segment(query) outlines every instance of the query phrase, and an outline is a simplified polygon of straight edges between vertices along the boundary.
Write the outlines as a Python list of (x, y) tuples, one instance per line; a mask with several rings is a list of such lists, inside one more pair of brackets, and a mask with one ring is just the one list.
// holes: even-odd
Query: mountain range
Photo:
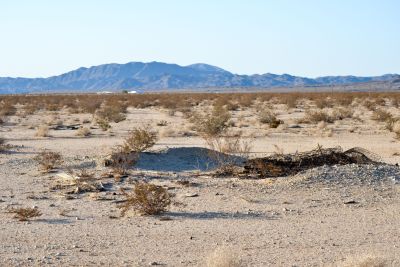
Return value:
[(46, 78), (22, 78), (0, 77), (0, 93), (4, 94), (27, 93), (68, 92), (87, 92), (133, 90), (144, 91), (174, 90), (193, 89), (218, 88), (261, 88), (284, 87), (311, 87), (345, 85), (360, 83), (381, 82), (400, 83), (400, 74), (387, 74), (380, 76), (367, 77), (347, 76), (331, 76), (319, 77), (314, 79), (310, 78), (294, 76), (287, 74), (280, 75), (268, 73), (264, 74), (244, 75), (234, 74), (221, 68), (206, 64), (196, 64), (185, 66), (156, 62), (145, 63), (141, 62), (131, 62), (124, 64), (106, 64), (87, 68), (83, 67), (60, 75)]

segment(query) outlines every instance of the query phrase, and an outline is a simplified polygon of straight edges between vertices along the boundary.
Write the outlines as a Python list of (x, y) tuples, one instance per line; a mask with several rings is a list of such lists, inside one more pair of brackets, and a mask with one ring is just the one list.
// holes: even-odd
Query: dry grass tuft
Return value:
[(149, 183), (140, 182), (135, 185), (134, 191), (130, 194), (124, 191), (121, 191), (126, 198), (125, 202), (118, 206), (121, 210), (121, 216), (125, 216), (127, 212), (131, 209), (137, 212), (141, 215), (157, 215), (167, 211), (167, 208), (171, 205), (171, 201), (172, 195), (168, 193), (166, 189), (160, 186)]
[(89, 128), (86, 127), (82, 127), (78, 129), (76, 133), (76, 136), (86, 137), (91, 135), (91, 132)]
[(346, 261), (342, 266), (343, 267), (384, 267), (395, 266), (390, 264), (389, 264), (388, 260), (379, 257), (373, 256), (365, 256), (363, 257), (351, 258)]
[(258, 118), (260, 122), (260, 123), (267, 124), (268, 124), (270, 128), (277, 128), (279, 125), (285, 123), (281, 120), (278, 120), (275, 113), (273, 111), (269, 110), (262, 110), (262, 111), (258, 113)]
[(34, 159), (38, 162), (42, 170), (48, 172), (52, 170), (58, 165), (59, 165), (63, 162), (61, 154), (56, 152), (46, 151), (42, 151), (44, 152), (39, 153)]
[(378, 110), (374, 110), (371, 116), (371, 119), (377, 121), (381, 122), (385, 122), (392, 119), (393, 117), (391, 113), (382, 109), (376, 109)]
[(32, 218), (41, 216), (43, 214), (36, 208), (17, 208), (15, 209), (11, 209), (7, 211), (10, 213), (15, 213), (14, 218), (18, 219), (20, 221), (28, 221)]
[(241, 262), (239, 258), (231, 251), (226, 248), (218, 248), (206, 258), (206, 262), (205, 266), (208, 267), (237, 267), (244, 266)]
[(47, 125), (43, 125), (38, 127), (36, 132), (35, 135), (37, 137), (49, 137), (49, 127)]

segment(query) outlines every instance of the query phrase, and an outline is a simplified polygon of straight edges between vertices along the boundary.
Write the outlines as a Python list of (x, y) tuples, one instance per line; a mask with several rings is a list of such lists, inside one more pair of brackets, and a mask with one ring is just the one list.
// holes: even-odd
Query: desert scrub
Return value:
[(37, 137), (48, 137), (49, 135), (49, 127), (46, 125), (42, 125), (38, 127), (36, 132), (35, 135)]
[(44, 151), (40, 153), (33, 159), (37, 161), (40, 166), (42, 170), (48, 172), (52, 170), (63, 162), (61, 154), (56, 152), (46, 151)]
[(231, 118), (229, 111), (225, 107), (221, 106), (214, 106), (212, 112), (208, 114), (203, 115), (199, 114), (195, 114), (190, 118), (190, 122), (194, 125), (194, 128), (200, 135), (208, 137), (221, 135), (228, 127), (228, 123)]
[(14, 216), (14, 218), (19, 220), (20, 221), (28, 221), (33, 218), (41, 216), (43, 214), (36, 208), (14, 208), (7, 211), (10, 213), (16, 214)]
[(0, 116), (10, 116), (15, 115), (17, 111), (16, 107), (12, 104), (7, 102), (3, 102), (1, 103), (0, 104)]
[(377, 109), (372, 112), (371, 119), (377, 121), (381, 122), (385, 122), (392, 119), (393, 117), (391, 113), (382, 109)]
[(333, 119), (329, 114), (322, 110), (311, 110), (309, 109), (305, 111), (305, 115), (301, 122), (306, 123), (317, 123), (323, 121), (327, 123), (332, 123), (333, 121)]
[(270, 128), (276, 128), (281, 124), (283, 124), (283, 121), (278, 119), (277, 119), (276, 115), (273, 111), (269, 110), (262, 110), (262, 111), (258, 113), (258, 118), (261, 124), (268, 124)]
[(89, 128), (85, 127), (82, 127), (78, 129), (76, 133), (76, 136), (85, 137), (90, 136), (91, 134), (91, 132)]
[(135, 128), (129, 132), (129, 134), (126, 138), (123, 145), (126, 149), (127, 150), (135, 152), (142, 152), (154, 146), (158, 140), (158, 136), (156, 132), (151, 130), (149, 127), (143, 127), (139, 128)]
[(332, 119), (335, 120), (342, 120), (348, 118), (352, 118), (354, 114), (354, 111), (350, 108), (338, 107), (340, 108), (335, 108), (332, 113)]
[(126, 119), (126, 116), (121, 112), (124, 112), (124, 110), (120, 108), (122, 107), (117, 106), (118, 104), (114, 105), (116, 106), (108, 105), (103, 107), (97, 110), (95, 114), (96, 118), (96, 119), (103, 120), (110, 122), (114, 122), (117, 123), (122, 121)]
[(131, 209), (135, 211), (141, 215), (157, 215), (167, 211), (168, 208), (171, 204), (172, 195), (168, 193), (166, 189), (161, 186), (156, 185), (149, 183), (140, 182), (135, 185), (132, 193), (128, 193), (122, 189), (122, 192), (125, 197), (124, 202), (117, 207), (121, 209), (121, 216), (125, 216), (127, 212)]

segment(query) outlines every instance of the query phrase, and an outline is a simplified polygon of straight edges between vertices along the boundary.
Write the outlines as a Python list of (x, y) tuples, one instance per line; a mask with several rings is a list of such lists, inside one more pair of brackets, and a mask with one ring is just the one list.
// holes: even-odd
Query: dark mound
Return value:
[(294, 175), (302, 171), (326, 165), (366, 164), (381, 164), (377, 156), (367, 150), (360, 148), (354, 148), (344, 151), (340, 147), (324, 149), (320, 147), (311, 151), (300, 153), (281, 155), (275, 155), (267, 157), (248, 160), (244, 166), (245, 174), (254, 175), (258, 176), (259, 178), (278, 177)]

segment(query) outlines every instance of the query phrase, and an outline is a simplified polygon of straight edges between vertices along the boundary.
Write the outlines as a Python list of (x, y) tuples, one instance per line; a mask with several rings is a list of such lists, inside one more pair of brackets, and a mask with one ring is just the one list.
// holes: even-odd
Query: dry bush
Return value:
[(279, 125), (285, 123), (281, 120), (278, 120), (275, 113), (273, 111), (269, 110), (262, 110), (262, 111), (258, 113), (258, 118), (260, 122), (264, 124), (268, 124), (270, 128), (277, 128)]
[(206, 259), (205, 267), (237, 267), (244, 266), (238, 257), (230, 250), (226, 248), (218, 248), (210, 254)]
[(154, 146), (158, 139), (157, 133), (151, 130), (147, 127), (143, 127), (141, 128), (136, 128), (131, 131), (130, 131), (128, 136), (125, 140), (123, 145), (127, 150), (135, 152), (142, 152)]
[(213, 136), (205, 137), (204, 139), (206, 142), (207, 146), (210, 150), (209, 152), (209, 156), (217, 165), (216, 176), (226, 176), (235, 174), (236, 166), (241, 163), (237, 161), (240, 159), (244, 159), (248, 158), (249, 152), (251, 151), (252, 145), (251, 140), (245, 140), (240, 132), (239, 133), (221, 136)]
[(396, 266), (391, 264), (390, 265), (389, 261), (383, 258), (374, 256), (365, 256), (361, 257), (356, 257), (350, 258), (343, 263), (342, 267), (383, 267)]
[(44, 152), (39, 153), (34, 159), (38, 162), (42, 170), (48, 172), (50, 171), (59, 165), (63, 162), (61, 154), (56, 152), (46, 151), (42, 151)]
[(86, 137), (91, 135), (91, 132), (89, 128), (86, 127), (82, 127), (78, 129), (76, 133), (76, 136)]
[(48, 137), (49, 135), (49, 127), (46, 125), (42, 125), (38, 127), (36, 132), (35, 135), (37, 137)]
[(8, 102), (3, 102), (1, 103), (0, 104), (0, 116), (10, 116), (15, 115), (17, 111), (16, 107), (12, 104)]
[(104, 131), (106, 131), (111, 128), (111, 126), (108, 121), (108, 120), (103, 119), (99, 118), (96, 118), (96, 122), (99, 127)]
[(350, 108), (338, 107), (340, 108), (335, 108), (332, 113), (332, 119), (335, 120), (342, 120), (348, 118), (352, 118), (354, 114), (354, 111)]
[(374, 110), (371, 116), (371, 119), (377, 121), (381, 122), (385, 122), (392, 119), (393, 117), (391, 113), (382, 109), (376, 109), (378, 110)]
[(106, 166), (111, 168), (115, 177), (116, 176), (126, 175), (129, 169), (137, 163), (139, 156), (139, 154), (135, 152), (125, 150), (127, 149), (121, 146), (119, 146), (111, 153), (110, 158), (105, 161)]
[(132, 209), (137, 212), (141, 215), (157, 215), (162, 213), (166, 211), (171, 204), (172, 195), (168, 193), (166, 189), (160, 186), (149, 183), (140, 182), (135, 185), (133, 192), (130, 194), (124, 191), (121, 191), (126, 198), (124, 202), (117, 207), (121, 209), (121, 216), (125, 216), (126, 212)]
[(315, 104), (317, 108), (321, 109), (326, 108), (334, 106), (333, 105), (331, 100), (327, 98), (319, 98), (315, 100)]
[(14, 208), (7, 211), (10, 213), (15, 213), (14, 218), (18, 219), (20, 221), (28, 221), (33, 218), (41, 216), (43, 214), (36, 208)]
[(333, 122), (333, 118), (327, 113), (322, 110), (311, 110), (309, 109), (305, 111), (305, 115), (301, 122), (306, 123), (317, 123), (323, 121), (328, 123), (332, 123)]
[(212, 112), (208, 114), (202, 115), (198, 114), (194, 114), (190, 120), (190, 122), (194, 124), (194, 129), (201, 135), (206, 137), (217, 136), (221, 134), (226, 130), (228, 126), (228, 122), (231, 118), (231, 116), (227, 109), (221, 106), (214, 106)]
[(4, 138), (0, 137), (0, 152), (2, 152), (6, 151), (7, 147), (6, 140)]
[(160, 120), (162, 121), (158, 121), (156, 125), (162, 127), (163, 126), (167, 126), (168, 124), (169, 123), (165, 120)]
[(97, 110), (95, 114), (96, 118), (96, 120), (101, 120), (109, 122), (113, 122), (117, 123), (122, 121), (126, 119), (126, 117), (122, 112), (121, 108), (118, 106), (114, 106), (109, 105), (102, 107), (103, 108)]

